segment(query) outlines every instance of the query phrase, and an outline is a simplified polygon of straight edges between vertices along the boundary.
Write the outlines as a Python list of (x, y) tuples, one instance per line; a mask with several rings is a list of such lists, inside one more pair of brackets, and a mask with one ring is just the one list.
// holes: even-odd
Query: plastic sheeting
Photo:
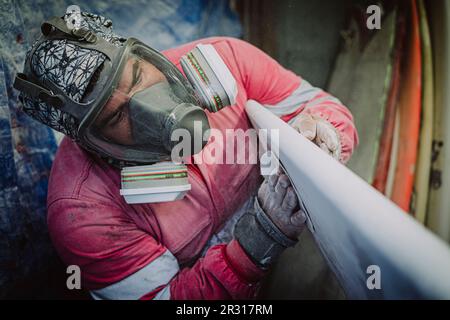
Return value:
[[(102, 1), (18, 1), (0, 0), (0, 298), (9, 297), (55, 297), (55, 292), (48, 283), (51, 271), (58, 262), (50, 242), (46, 227), (46, 195), (48, 179), (57, 144), (52, 131), (24, 114), (18, 108), (17, 92), (12, 88), (15, 74), (22, 69), (26, 51), (40, 30), (40, 23), (46, 18), (56, 15), (62, 15), (68, 6), (75, 3), (83, 10), (101, 14), (111, 19), (116, 32), (124, 36), (134, 36), (158, 49), (164, 49), (207, 36), (220, 35), (239, 37), (241, 33), (241, 28), (238, 18), (231, 9), (228, 0), (140, 0), (123, 2), (118, 0)], [(62, 280), (58, 285), (64, 285), (66, 281)]]

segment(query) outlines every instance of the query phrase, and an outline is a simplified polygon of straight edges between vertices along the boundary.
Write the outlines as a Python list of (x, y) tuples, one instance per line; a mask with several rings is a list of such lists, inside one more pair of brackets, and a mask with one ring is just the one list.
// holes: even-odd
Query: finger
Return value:
[(335, 130), (331, 126), (331, 125), (322, 121), (319, 121), (317, 125), (317, 137), (319, 137), (322, 143), (323, 141), (331, 151), (336, 151), (337, 149), (339, 144), (338, 137)]
[(274, 175), (269, 176), (268, 181), (269, 190), (273, 192), (275, 191), (275, 187), (278, 181), (279, 177), (280, 176), (276, 174), (272, 174)]
[(281, 174), (279, 177), (277, 184), (280, 184), (280, 188), (281, 187), (285, 189), (288, 188), (291, 184), (289, 177), (285, 174)]
[(297, 196), (292, 186), (287, 187), (287, 191), (281, 206), (283, 210), (290, 211), (291, 211), (298, 205), (298, 201)]
[(301, 115), (294, 125), (297, 130), (305, 137), (310, 140), (313, 140), (316, 136), (317, 133), (316, 122), (310, 115)]
[(331, 150), (329, 150), (327, 145), (323, 142), (321, 143), (320, 143), (319, 147), (325, 152), (330, 155), (332, 155), (332, 154)]
[(281, 175), (278, 180), (277, 184), (275, 187), (274, 201), (275, 199), (279, 205), (280, 204), (281, 204), (285, 196), (287, 189), (286, 189), (290, 184), (290, 182), (287, 176), (285, 175)]
[(306, 215), (303, 211), (299, 210), (290, 217), (291, 224), (297, 227), (300, 227), (305, 225), (306, 221), (307, 220)]
[(285, 174), (285, 172), (281, 165), (279, 165), (278, 168), (277, 173), (279, 176), (283, 174)]
[(259, 200), (262, 205), (264, 205), (267, 197), (269, 185), (268, 187), (268, 180), (266, 179), (262, 185), (260, 187), (258, 191), (258, 195), (257, 195)]
[(325, 142), (324, 142), (319, 139), (317, 139), (313, 142), (317, 145), (325, 152), (329, 155), (330, 155), (334, 158), (338, 160), (339, 160), (340, 155), (340, 151), (339, 148), (334, 151), (330, 150), (328, 146), (327, 146)]

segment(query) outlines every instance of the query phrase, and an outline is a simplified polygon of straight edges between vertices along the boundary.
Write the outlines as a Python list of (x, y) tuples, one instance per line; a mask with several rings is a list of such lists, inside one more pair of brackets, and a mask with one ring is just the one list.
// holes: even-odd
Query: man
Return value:
[[(68, 136), (61, 143), (52, 168), (48, 193), (48, 225), (53, 242), (64, 263), (81, 267), (82, 285), (97, 299), (243, 299), (256, 297), (259, 282), (270, 266), (284, 249), (295, 244), (305, 224), (305, 214), (299, 210), (298, 200), (286, 174), (273, 175), (261, 184), (258, 166), (251, 164), (214, 164), (196, 161), (211, 146), (205, 142), (190, 159), (188, 173), (191, 189), (182, 200), (162, 203), (128, 205), (120, 195), (120, 165), (155, 163), (166, 159), (174, 145), (168, 138), (173, 130), (182, 128), (192, 132), (193, 119), (218, 130), (252, 128), (243, 108), (247, 100), (252, 99), (259, 102), (339, 161), (347, 162), (358, 140), (350, 112), (336, 99), (285, 69), (258, 49), (240, 40), (227, 38), (204, 39), (165, 51), (163, 56), (142, 44), (121, 38), (112, 32), (111, 22), (99, 16), (83, 13), (82, 28), (71, 30), (65, 25), (70, 17), (56, 18), (42, 25), (43, 35), (29, 52), (23, 74), (17, 75), (15, 87), (21, 91), (25, 112)], [(197, 106), (191, 88), (181, 73), (180, 59), (200, 43), (212, 45), (236, 80), (238, 92), (235, 104), (215, 113), (206, 112)], [(255, 192), (260, 184), (258, 195), (248, 206), (241, 217), (234, 214)], [(224, 239), (231, 241), (214, 245)]]

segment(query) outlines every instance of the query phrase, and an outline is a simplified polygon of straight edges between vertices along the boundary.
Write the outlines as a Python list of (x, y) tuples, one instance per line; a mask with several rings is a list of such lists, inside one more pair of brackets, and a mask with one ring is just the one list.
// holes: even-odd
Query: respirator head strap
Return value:
[[(62, 18), (54, 17), (41, 24), (41, 31), (46, 40), (65, 39), (69, 41), (76, 42), (77, 45), (83, 48), (99, 51), (107, 56), (110, 61), (113, 61), (119, 53), (121, 48), (117, 46), (97, 35), (94, 31), (84, 28), (74, 28), (70, 29)], [(123, 43), (127, 40), (123, 39)]]

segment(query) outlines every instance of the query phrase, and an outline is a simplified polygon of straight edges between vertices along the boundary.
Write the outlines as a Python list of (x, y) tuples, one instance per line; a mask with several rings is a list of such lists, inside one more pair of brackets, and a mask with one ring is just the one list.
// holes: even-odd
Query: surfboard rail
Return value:
[[(246, 104), (246, 111), (254, 127), (258, 129), (274, 129), (279, 131), (279, 141), (269, 141), (269, 148), (276, 152), (281, 163), (290, 178), (307, 213), (308, 219), (308, 226), (324, 256), (340, 282), (348, 298), (363, 299), (404, 299), (423, 298), (450, 299), (450, 278), (448, 274), (450, 267), (450, 247), (353, 172), (325, 153), (291, 127), (256, 102), (251, 100)], [(381, 289), (370, 287), (371, 271), (378, 267)]]

